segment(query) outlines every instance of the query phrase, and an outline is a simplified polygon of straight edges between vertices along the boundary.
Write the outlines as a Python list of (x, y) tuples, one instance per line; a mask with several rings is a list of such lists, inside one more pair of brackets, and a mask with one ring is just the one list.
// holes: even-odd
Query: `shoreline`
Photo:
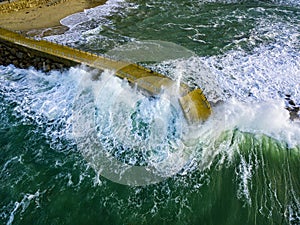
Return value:
[(107, 1), (105, 0), (32, 0), (32, 4), (27, 4), (31, 1), (26, 1), (27, 5), (20, 5), (24, 2), (21, 0), (7, 2), (2, 2), (1, 7), (9, 9), (11, 11), (5, 12), (5, 10), (0, 11), (0, 27), (13, 31), (17, 31), (30, 36), (34, 36), (39, 34), (43, 36), (51, 35), (65, 32), (68, 28), (60, 24), (60, 20), (72, 14), (84, 11), (84, 9), (87, 9), (102, 5)]

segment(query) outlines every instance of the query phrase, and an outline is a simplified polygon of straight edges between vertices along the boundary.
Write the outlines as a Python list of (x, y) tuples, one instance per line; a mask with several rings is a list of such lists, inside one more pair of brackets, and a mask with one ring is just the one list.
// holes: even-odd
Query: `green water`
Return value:
[[(163, 130), (160, 126), (149, 129), (148, 111), (138, 104), (138, 110), (129, 111), (131, 116), (122, 118), (125, 99), (134, 99), (134, 91), (116, 79), (95, 81), (91, 84), (83, 79), (94, 73), (82, 68), (75, 68), (62, 72), (53, 71), (46, 74), (33, 69), (21, 70), (12, 66), (0, 67), (0, 224), (205, 224), (300, 224), (300, 129), (298, 121), (291, 121), (285, 106), (285, 95), (289, 93), (296, 104), (300, 104), (300, 56), (299, 52), (300, 6), (297, 1), (146, 1), (108, 1), (107, 7), (88, 11), (89, 20), (75, 26), (64, 35), (49, 37), (61, 43), (97, 53), (102, 54), (122, 44), (148, 40), (157, 40), (175, 43), (195, 53), (191, 58), (173, 59), (142, 64), (173, 78), (178, 78), (192, 86), (201, 86), (210, 101), (214, 103), (212, 117), (200, 126), (191, 128), (186, 135), (183, 123), (175, 126), (171, 122), (181, 120), (180, 112), (170, 114), (176, 118), (167, 123), (167, 133), (164, 141), (148, 139), (152, 131)], [(91, 141), (88, 137), (83, 143), (74, 137), (74, 128), (82, 126), (89, 133), (90, 120), (95, 120), (99, 140), (106, 143), (107, 151), (115, 152), (117, 160), (122, 160), (122, 156), (131, 157), (124, 149), (138, 148), (143, 149), (149, 147), (157, 155), (162, 148), (171, 155), (177, 150), (173, 147), (183, 145), (190, 157), (184, 168), (156, 183), (143, 186), (130, 186), (120, 184), (102, 176), (93, 158), (99, 150), (85, 151)], [(93, 88), (100, 91), (96, 102), (92, 102), (103, 117), (94, 119), (85, 110), (92, 100), (79, 98), (86, 93), (92, 93)], [(120, 137), (120, 131), (131, 126), (132, 137)], [(160, 111), (160, 118), (169, 118), (169, 112)], [(75, 122), (72, 116), (77, 113), (81, 119)], [(155, 108), (152, 103), (144, 103), (146, 108)], [(182, 141), (184, 135), (189, 137), (189, 141)], [(129, 145), (126, 140), (137, 140)], [(174, 163), (180, 162), (179, 157)]]

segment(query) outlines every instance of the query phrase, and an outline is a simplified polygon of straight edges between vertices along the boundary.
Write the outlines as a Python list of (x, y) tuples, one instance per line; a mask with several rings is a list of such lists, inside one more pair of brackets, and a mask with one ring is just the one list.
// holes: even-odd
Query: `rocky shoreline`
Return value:
[(49, 72), (51, 70), (62, 70), (71, 66), (77, 65), (72, 62), (65, 60), (61, 60), (59, 61), (55, 58), (48, 55), (42, 55), (37, 51), (32, 50), (27, 48), (12, 46), (10, 43), (0, 42), (0, 65), (6, 66), (12, 64), (19, 68), (27, 69), (28, 68), (33, 67), (37, 69), (45, 72)]

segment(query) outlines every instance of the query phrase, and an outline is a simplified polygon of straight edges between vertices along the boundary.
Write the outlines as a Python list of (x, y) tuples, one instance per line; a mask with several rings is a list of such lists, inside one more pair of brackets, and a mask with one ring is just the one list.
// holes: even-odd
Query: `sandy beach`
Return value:
[(22, 31), (23, 33), (38, 32), (47, 28), (53, 28), (53, 32), (58, 32), (65, 29), (60, 24), (60, 20), (65, 17), (74, 13), (82, 11), (85, 9), (91, 8), (105, 3), (107, 0), (32, 0), (32, 4), (28, 4), (29, 1), (26, 2), (27, 5), (21, 5), (22, 0), (17, 1), (4, 2), (0, 4), (0, 27), (15, 31)]

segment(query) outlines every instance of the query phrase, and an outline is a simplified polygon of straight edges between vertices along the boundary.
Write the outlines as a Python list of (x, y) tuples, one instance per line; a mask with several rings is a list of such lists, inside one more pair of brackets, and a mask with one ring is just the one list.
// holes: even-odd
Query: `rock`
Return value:
[(37, 64), (37, 68), (40, 69), (44, 68), (43, 67), (43, 63), (41, 62), (40, 62)]
[(289, 111), (290, 115), (290, 118), (292, 121), (296, 119), (299, 119), (300, 105), (297, 105), (293, 99), (291, 99), (291, 95), (290, 94), (286, 94), (285, 97), (286, 102), (286, 106), (285, 109)]
[(24, 53), (22, 52), (17, 52), (16, 54), (17, 58), (22, 59), (24, 57)]
[(18, 66), (19, 63), (16, 59), (11, 62), (16, 66)]
[(10, 52), (11, 50), (11, 54), (16, 55), (16, 49), (15, 48), (11, 48)]
[(293, 100), (289, 100), (288, 103), (290, 105), (295, 106), (296, 105)]
[(50, 65), (48, 64), (43, 67), (43, 71), (48, 72), (51, 70)]

